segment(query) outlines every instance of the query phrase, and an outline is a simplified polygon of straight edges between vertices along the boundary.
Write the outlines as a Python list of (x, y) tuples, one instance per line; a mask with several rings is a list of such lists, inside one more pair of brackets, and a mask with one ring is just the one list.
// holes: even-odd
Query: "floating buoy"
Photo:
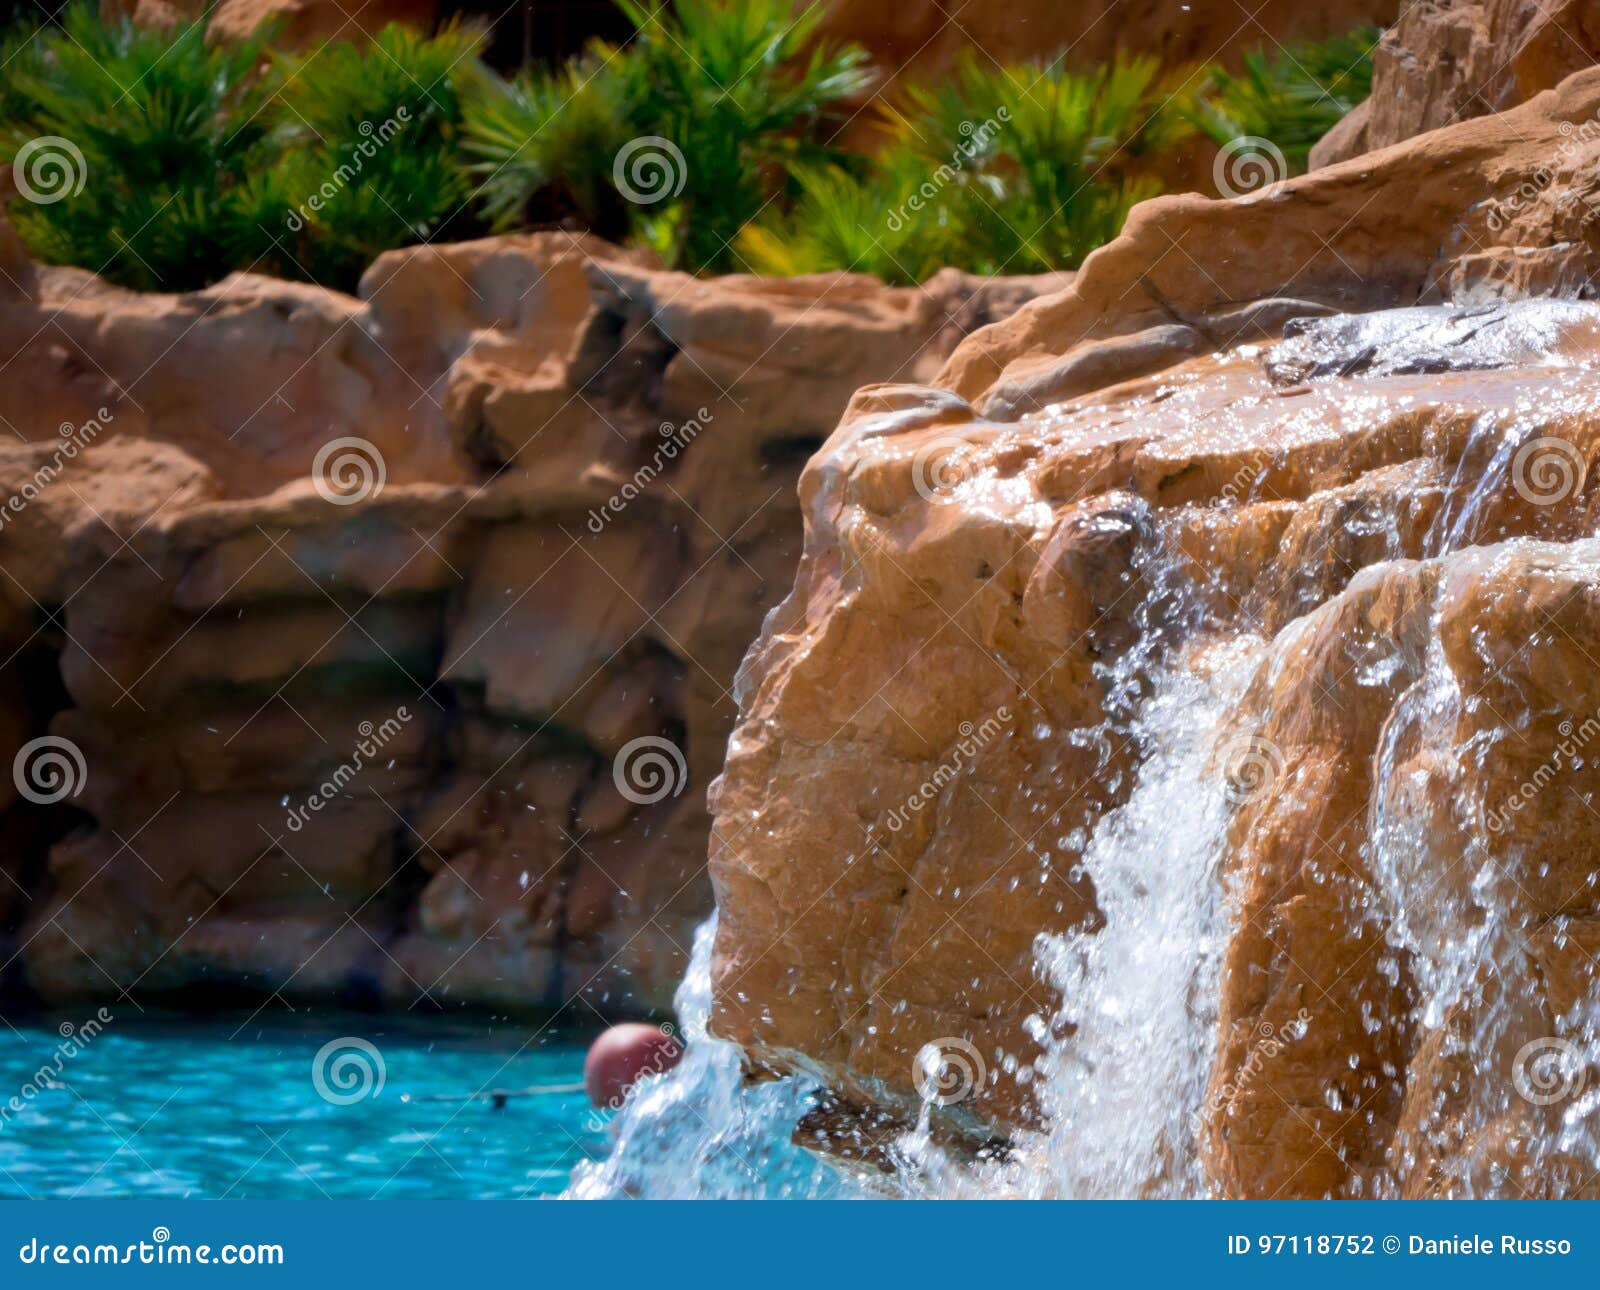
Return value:
[(584, 1064), (584, 1084), (593, 1106), (615, 1109), (621, 1106), (629, 1091), (640, 1078), (670, 1070), (682, 1058), (683, 1046), (670, 1025), (656, 1026), (639, 1023), (627, 1023), (614, 1026), (603, 1032), (591, 1045)]

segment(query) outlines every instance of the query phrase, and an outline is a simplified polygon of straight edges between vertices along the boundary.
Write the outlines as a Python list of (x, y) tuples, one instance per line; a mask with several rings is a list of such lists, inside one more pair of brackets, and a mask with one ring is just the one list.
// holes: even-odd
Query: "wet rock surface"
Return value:
[(1583, 193), (1600, 154), (1570, 126), (1600, 109), (1600, 72), (1584, 72), (1507, 115), (1469, 122), (1230, 203), (1165, 197), (1136, 208), (1122, 237), (1091, 257), (1073, 285), (964, 342), (933, 385), (863, 389), (800, 481), (807, 540), (793, 592), (769, 620), (739, 675), (740, 720), (713, 795), (712, 874), (718, 899), (711, 1030), (740, 1044), (752, 1071), (798, 1073), (828, 1088), (829, 1153), (938, 1173), (928, 1122), (990, 1148), (943, 1181), (1034, 1194), (1315, 1196), (1589, 1194), (1600, 1157), (1593, 1135), (1563, 1119), (1600, 1063), (1594, 959), (1596, 664), (1593, 465), (1600, 452), (1600, 313), (1583, 299), (1596, 262)]

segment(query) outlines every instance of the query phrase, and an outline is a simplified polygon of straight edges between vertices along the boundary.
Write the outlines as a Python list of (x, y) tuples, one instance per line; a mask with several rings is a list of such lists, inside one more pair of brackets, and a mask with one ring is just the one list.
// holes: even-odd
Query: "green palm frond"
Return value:
[(1244, 55), (1242, 72), (1233, 74), (1216, 67), (1210, 70), (1205, 87), (1187, 109), (1196, 126), (1220, 146), (1245, 135), (1268, 139), (1282, 151), (1293, 174), (1303, 170), (1311, 147), (1348, 112), (1371, 93), (1372, 54), (1382, 30), (1370, 26), (1326, 41), (1298, 44), (1270, 57), (1256, 51)]
[[(230, 269), (271, 254), (271, 240), (242, 226), (232, 201), (234, 188), (260, 160), (262, 112), (271, 81), (260, 42), (208, 43), (199, 22), (168, 32), (138, 26), (126, 18), (101, 18), (96, 8), (83, 3), (64, 14), (62, 28), (42, 30), (7, 68), (0, 155), (7, 162), (53, 160), (67, 184), (51, 202), (13, 200), (10, 213), (25, 242), (45, 259), (84, 265), (126, 285), (171, 291), (203, 285)], [(65, 140), (66, 144), (40, 145), (40, 139)]]
[(596, 41), (578, 58), (557, 69), (526, 71), (510, 82), (491, 82), (465, 103), (463, 149), (471, 161), (467, 169), (479, 179), (478, 193), (487, 216), (497, 228), (509, 227), (524, 221), (536, 196), (542, 196), (546, 216), (572, 215), (588, 226), (618, 234), (607, 211), (616, 204), (609, 182), (615, 155), (635, 132), (631, 124), (639, 96), (634, 60), (623, 51)]

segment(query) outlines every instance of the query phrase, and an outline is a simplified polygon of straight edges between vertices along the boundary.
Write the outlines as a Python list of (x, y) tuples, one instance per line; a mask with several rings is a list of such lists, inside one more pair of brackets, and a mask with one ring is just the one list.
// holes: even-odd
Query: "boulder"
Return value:
[(800, 479), (807, 539), (792, 593), (768, 619), (738, 678), (739, 720), (711, 797), (717, 905), (711, 1030), (741, 1045), (753, 1076), (793, 1073), (825, 1087), (827, 1115), (804, 1125), (806, 1145), (891, 1168), (936, 1168), (895, 1142), (930, 1126), (964, 1148), (984, 1190), (1037, 1195), (1374, 1196), (1591, 1194), (1600, 1145), (1561, 1121), (1600, 1062), (1595, 1017), (1595, 737), (1599, 732), (1595, 463), (1600, 454), (1600, 308), (1588, 302), (1597, 246), (1590, 193), (1600, 161), (1600, 68), (1502, 115), (1467, 121), (1229, 202), (1165, 196), (1135, 208), (1121, 237), (1091, 256), (1072, 284), (965, 340), (933, 383), (866, 387)]

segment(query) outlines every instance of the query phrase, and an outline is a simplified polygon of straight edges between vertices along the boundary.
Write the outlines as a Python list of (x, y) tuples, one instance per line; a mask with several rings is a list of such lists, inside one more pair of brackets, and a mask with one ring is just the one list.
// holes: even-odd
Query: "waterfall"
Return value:
[[(1134, 780), (1077, 842), (1100, 916), (1092, 926), (1038, 937), (1035, 966), (1059, 1004), (1027, 1025), (1041, 1052), (1026, 1074), (1040, 1112), (1038, 1125), (1011, 1130), (1003, 1150), (958, 1157), (933, 1131), (930, 1105), (889, 1151), (898, 1171), (883, 1187), (909, 1196), (1200, 1197), (1215, 1194), (1202, 1133), (1218, 1044), (1222, 962), (1239, 914), (1223, 868), (1244, 806), (1262, 794), (1306, 792), (1250, 723), (1270, 720), (1271, 682), (1311, 648), (1311, 615), (1343, 590), (1335, 570), (1294, 606), (1299, 617), (1266, 631), (1253, 598), (1220, 617), (1178, 553), (1189, 507), (1146, 511), (1147, 542), (1137, 570), (1146, 588), (1133, 645), (1096, 667), (1105, 697), (1105, 722), (1061, 736), (1098, 751), (1103, 771), (1119, 749), (1137, 748)], [(1534, 936), (1568, 937), (1563, 919), (1538, 918), (1522, 884), (1549, 871), (1544, 856), (1493, 850), (1484, 788), (1507, 739), (1553, 712), (1486, 713), (1447, 658), (1442, 617), (1498, 561), (1537, 557), (1592, 568), (1600, 561), (1600, 539), (1553, 547), (1493, 530), (1528, 447), (1548, 442), (1550, 409), (1521, 406), (1480, 414), (1439, 476), (1441, 500), (1424, 533), (1364, 501), (1324, 521), (1361, 542), (1358, 565), (1373, 577), (1412, 578), (1422, 605), (1408, 643), (1389, 619), (1361, 623), (1361, 640), (1338, 638), (1354, 684), (1386, 705), (1365, 728), (1361, 784), (1370, 766), (1355, 917), (1377, 937), (1371, 970), (1406, 985), (1404, 1016), (1361, 1015), (1351, 1026), (1392, 1027), (1428, 1076), (1407, 1081), (1390, 1157), (1361, 1175), (1362, 1194), (1415, 1194), (1420, 1176), (1436, 1195), (1518, 1195), (1528, 1182), (1591, 1178), (1600, 1168), (1600, 1088), (1581, 1093), (1583, 1072), (1600, 1069), (1600, 1004), (1581, 1001), (1552, 1025), (1528, 1000), (1544, 997)], [(873, 1189), (790, 1145), (788, 1137), (816, 1091), (801, 1075), (744, 1088), (736, 1049), (707, 1035), (713, 922), (701, 928), (678, 1003), (690, 1050), (678, 1070), (646, 1083), (617, 1118), (611, 1159), (579, 1170), (570, 1195), (843, 1196)], [(1496, 1163), (1497, 1143), (1519, 1135), (1534, 1142), (1529, 1179), (1508, 1178)], [(1199, 503), (1213, 515), (1263, 500), (1252, 496)], [(1280, 1037), (1298, 1043), (1317, 1022), (1303, 1012)], [(1600, 757), (1600, 712), (1595, 743), (1564, 763), (1578, 768)]]
[(838, 1198), (852, 1194), (846, 1179), (789, 1143), (790, 1132), (808, 1105), (808, 1089), (793, 1079), (744, 1087), (738, 1048), (706, 1033), (711, 1009), (711, 960), (717, 922), (714, 914), (697, 929), (687, 973), (675, 996), (675, 1007), (686, 1046), (682, 1061), (666, 1074), (646, 1078), (637, 1085), (611, 1124), (612, 1149), (607, 1159), (578, 1166), (565, 1197), (575, 1199), (763, 1199)]
[(1104, 928), (1041, 939), (1040, 964), (1064, 1002), (1056, 1026), (1038, 1028), (1047, 1050), (1038, 1067), (1040, 1102), (1048, 1128), (1024, 1143), (1023, 1155), (1032, 1159), (1035, 1192), (1080, 1197), (1189, 1196), (1203, 1193), (1195, 1136), (1211, 1065), (1220, 956), (1226, 940), (1219, 872), (1230, 794), (1248, 792), (1256, 775), (1270, 772), (1247, 735), (1229, 734), (1217, 740), (1233, 701), (1262, 655), (1262, 642), (1244, 639), (1209, 660), (1209, 666), (1161, 675), (1132, 728), (1146, 749), (1138, 782), (1126, 804), (1101, 820), (1082, 861), (1094, 876)]

